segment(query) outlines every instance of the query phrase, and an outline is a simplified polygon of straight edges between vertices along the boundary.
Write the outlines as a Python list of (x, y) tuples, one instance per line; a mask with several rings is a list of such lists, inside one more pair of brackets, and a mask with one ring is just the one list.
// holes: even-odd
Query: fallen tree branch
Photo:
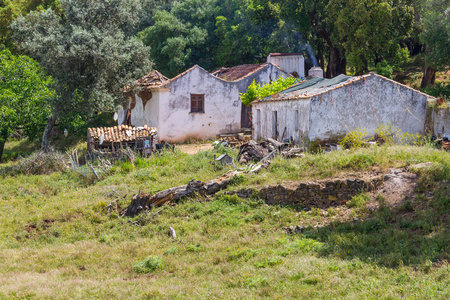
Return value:
[(231, 171), (215, 179), (205, 182), (192, 180), (186, 185), (174, 187), (158, 192), (152, 195), (139, 192), (139, 193), (133, 196), (131, 204), (121, 212), (121, 215), (131, 217), (137, 215), (143, 211), (147, 211), (153, 207), (167, 205), (167, 204), (192, 195), (196, 193), (203, 195), (212, 195), (225, 188), (229, 185), (231, 179), (238, 175), (255, 173), (261, 170), (261, 168), (266, 167), (267, 164), (262, 165), (260, 164), (248, 171)]

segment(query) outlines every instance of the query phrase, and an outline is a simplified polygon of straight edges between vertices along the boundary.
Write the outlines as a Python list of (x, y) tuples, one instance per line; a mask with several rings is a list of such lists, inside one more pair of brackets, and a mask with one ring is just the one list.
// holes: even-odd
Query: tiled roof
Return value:
[(88, 137), (91, 142), (100, 142), (101, 136), (103, 135), (103, 143), (122, 142), (120, 141), (130, 142), (135, 141), (137, 137), (143, 137), (155, 135), (157, 134), (157, 129), (146, 125), (142, 127), (136, 127), (125, 125), (117, 125), (119, 126), (110, 127), (88, 128)]
[(331, 79), (315, 77), (302, 81), (280, 92), (262, 99), (257, 100), (256, 103), (260, 102), (273, 101), (303, 99), (313, 97), (332, 90), (337, 89), (361, 80), (364, 80), (370, 76), (374, 76), (379, 77), (403, 87), (412, 90), (417, 93), (421, 94), (433, 99), (434, 97), (392, 80), (372, 72), (368, 74), (354, 77), (341, 74)]
[(166, 83), (169, 79), (156, 70), (155, 70), (141, 78), (135, 81), (135, 84), (139, 87), (152, 88), (156, 88), (160, 87)]
[(211, 74), (219, 78), (229, 81), (235, 81), (247, 76), (261, 69), (267, 65), (267, 63), (263, 64), (248, 64), (240, 65), (228, 68), (221, 68), (214, 71)]

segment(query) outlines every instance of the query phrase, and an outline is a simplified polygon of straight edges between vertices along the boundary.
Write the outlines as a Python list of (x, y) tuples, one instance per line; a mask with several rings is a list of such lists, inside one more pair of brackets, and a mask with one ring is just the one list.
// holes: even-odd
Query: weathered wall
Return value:
[[(169, 89), (152, 91), (152, 98), (145, 102), (136, 94), (136, 103), (131, 113), (131, 124), (135, 126), (142, 126), (146, 124), (157, 128), (160, 139), (172, 142), (177, 142), (192, 138), (215, 138), (218, 134), (238, 132), (241, 128), (241, 102), (238, 93), (244, 93), (253, 80), (260, 83), (268, 83), (281, 77), (286, 77), (290, 75), (269, 63), (266, 67), (238, 81), (227, 81), (217, 78), (198, 66), (171, 82)], [(191, 94), (205, 94), (204, 113), (191, 113)], [(119, 120), (123, 119), (123, 109), (119, 113)]]
[[(305, 100), (286, 101), (258, 102), (252, 104), (253, 127), (252, 132), (252, 137), (255, 141), (261, 138), (273, 138), (279, 140), (292, 138), (297, 144), (301, 144), (302, 140), (307, 137), (310, 129), (309, 127), (310, 121), (309, 117), (310, 107), (310, 103), (309, 99), (303, 99)], [(278, 133), (278, 137), (275, 136), (274, 131), (275, 120), (276, 122), (276, 130)], [(276, 112), (276, 120), (274, 119), (274, 112)]]
[[(239, 94), (236, 83), (223, 81), (213, 76), (198, 66), (185, 75), (178, 78), (170, 84), (170, 90), (165, 97), (160, 99), (160, 105), (159, 116), (160, 120), (158, 130), (161, 139), (176, 142), (184, 140), (188, 138), (214, 138), (217, 134), (231, 132), (237, 132), (240, 128), (240, 107)], [(204, 94), (204, 113), (191, 113), (191, 94)]]
[(228, 194), (236, 194), (243, 198), (251, 197), (255, 193), (268, 204), (277, 205), (287, 205), (308, 208), (314, 207), (325, 208), (341, 205), (363, 191), (365, 192), (374, 191), (383, 185), (383, 176), (377, 176), (364, 180), (355, 178), (331, 180), (316, 182), (303, 182), (264, 187), (257, 191), (251, 189), (247, 189), (235, 192), (231, 192)]
[(290, 73), (296, 72), (300, 77), (305, 77), (305, 66), (304, 57), (301, 55), (289, 55), (285, 56), (268, 56), (267, 61), (268, 62), (272, 63), (278, 66), (282, 69)]
[(437, 109), (433, 110), (432, 114), (434, 130), (435, 135), (440, 136), (444, 134), (450, 134), (450, 108), (445, 108), (447, 109)]
[(428, 96), (419, 92), (373, 74), (363, 79), (311, 98), (311, 105), (309, 139), (314, 140), (322, 140), (333, 139), (359, 127), (366, 128), (368, 135), (373, 135), (379, 124), (390, 123), (403, 132), (424, 134)]

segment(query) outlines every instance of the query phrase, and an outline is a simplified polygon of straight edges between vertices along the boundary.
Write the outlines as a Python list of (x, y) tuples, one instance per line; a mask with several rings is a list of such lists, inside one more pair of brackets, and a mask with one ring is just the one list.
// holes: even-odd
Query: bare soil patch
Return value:
[(213, 150), (211, 149), (215, 148), (210, 144), (212, 143), (205, 143), (203, 144), (187, 144), (177, 145), (176, 148), (180, 150), (182, 153), (191, 154), (189, 155), (195, 154), (201, 151)]

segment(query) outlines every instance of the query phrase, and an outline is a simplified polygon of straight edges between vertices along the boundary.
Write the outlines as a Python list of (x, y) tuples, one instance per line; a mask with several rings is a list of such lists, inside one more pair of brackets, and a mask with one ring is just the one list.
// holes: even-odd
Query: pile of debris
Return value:
[(271, 159), (276, 155), (279, 154), (285, 158), (302, 157), (304, 156), (303, 152), (303, 148), (297, 148), (292, 145), (288, 143), (282, 143), (277, 141), (273, 139), (266, 139), (259, 142), (256, 142), (252, 140), (248, 142), (241, 145), (239, 153), (237, 157), (237, 161), (242, 164), (254, 162), (264, 162)]

